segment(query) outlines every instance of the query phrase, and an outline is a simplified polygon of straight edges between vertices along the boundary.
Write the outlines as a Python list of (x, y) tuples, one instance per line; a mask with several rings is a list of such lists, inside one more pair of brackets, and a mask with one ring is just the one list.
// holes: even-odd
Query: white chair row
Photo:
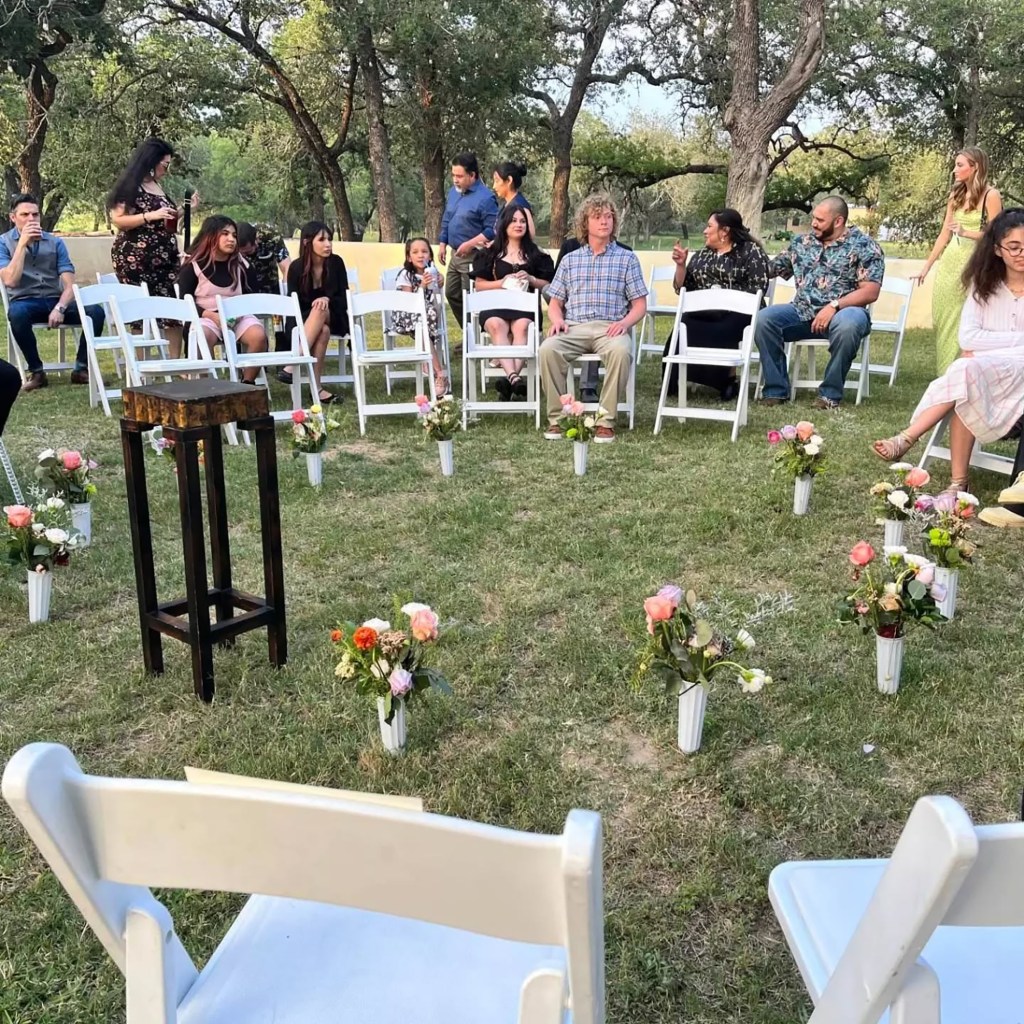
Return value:
[[(86, 776), (66, 747), (35, 742), (13, 755), (3, 774), (2, 795), (125, 979), (128, 1024), (313, 1024), (402, 1024), (414, 1020), (467, 1024), (603, 1024), (605, 1006), (601, 821), (593, 811), (571, 810), (562, 835), (539, 835), (422, 812), (385, 798), (214, 777), (215, 784)], [(151, 888), (253, 893), (201, 971), (195, 966)]]

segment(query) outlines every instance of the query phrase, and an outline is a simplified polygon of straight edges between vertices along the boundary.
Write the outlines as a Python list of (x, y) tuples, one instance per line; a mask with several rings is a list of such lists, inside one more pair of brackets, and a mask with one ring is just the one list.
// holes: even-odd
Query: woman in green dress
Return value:
[(1001, 195), (988, 183), (988, 159), (984, 151), (975, 147), (967, 147), (956, 155), (953, 173), (954, 183), (948, 198), (943, 227), (921, 272), (912, 279), (923, 283), (933, 264), (939, 262), (933, 293), (933, 321), (936, 337), (937, 375), (941, 376), (959, 355), (959, 326), (965, 295), (961, 282), (962, 273), (987, 224), (1002, 211)]

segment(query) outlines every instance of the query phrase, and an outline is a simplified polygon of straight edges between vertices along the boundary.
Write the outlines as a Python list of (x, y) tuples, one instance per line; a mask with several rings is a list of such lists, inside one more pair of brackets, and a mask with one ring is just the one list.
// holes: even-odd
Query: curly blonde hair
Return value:
[(606, 193), (595, 193), (586, 198), (577, 209), (575, 219), (575, 233), (578, 240), (583, 244), (587, 244), (589, 239), (589, 218), (592, 214), (607, 211), (611, 212), (613, 220), (612, 238), (616, 237), (618, 224), (618, 212), (612, 197)]

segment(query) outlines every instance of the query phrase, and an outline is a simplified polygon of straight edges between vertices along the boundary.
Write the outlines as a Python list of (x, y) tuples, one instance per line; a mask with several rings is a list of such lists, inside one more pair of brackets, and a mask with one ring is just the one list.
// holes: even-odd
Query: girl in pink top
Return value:
[[(204, 331), (211, 347), (223, 342), (222, 331), (216, 304), (216, 296), (234, 297), (257, 290), (247, 262), (238, 252), (236, 223), (228, 217), (212, 216), (205, 219), (178, 277), (180, 295), (192, 295), (202, 318)], [(234, 322), (233, 333), (246, 353), (267, 351), (268, 341), (263, 323), (256, 317), (244, 316)], [(259, 368), (252, 367), (243, 370), (243, 382), (253, 384), (259, 374)]]

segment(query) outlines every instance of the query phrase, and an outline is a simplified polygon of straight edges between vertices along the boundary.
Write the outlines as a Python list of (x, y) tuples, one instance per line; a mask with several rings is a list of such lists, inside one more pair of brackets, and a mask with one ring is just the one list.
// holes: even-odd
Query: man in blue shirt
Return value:
[(470, 151), (456, 155), (452, 165), (453, 186), (449, 192), (441, 224), (438, 257), (440, 264), (446, 264), (448, 245), (453, 248), (445, 284), (445, 293), (452, 311), (461, 327), (463, 315), (463, 291), (469, 289), (474, 250), (493, 242), (498, 207), (497, 200), (493, 192), (479, 181), (479, 167), (476, 155)]
[[(63, 240), (41, 230), (38, 200), (28, 194), (14, 196), (10, 205), (10, 218), (14, 228), (0, 237), (0, 276), (10, 299), (8, 319), (12, 334), (27, 363), (28, 377), (21, 389), (28, 392), (48, 385), (32, 325), (46, 323), (52, 330), (64, 325), (80, 325), (79, 312), (73, 300), (75, 270)], [(71, 376), (72, 383), (87, 384), (89, 379), (85, 337), (80, 335), (74, 370)], [(94, 305), (86, 309), (96, 335), (102, 335), (104, 319), (103, 307)]]

